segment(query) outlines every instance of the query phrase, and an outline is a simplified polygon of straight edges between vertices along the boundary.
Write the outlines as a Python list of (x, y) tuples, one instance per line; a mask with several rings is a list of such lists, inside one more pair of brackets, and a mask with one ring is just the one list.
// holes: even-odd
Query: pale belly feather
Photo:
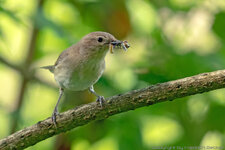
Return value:
[(81, 91), (87, 89), (98, 81), (101, 76), (103, 72), (105, 67), (105, 63), (104, 60), (98, 63), (94, 62), (96, 63), (89, 62), (85, 64), (83, 64), (75, 68), (72, 71), (65, 68), (60, 68), (65, 71), (60, 71), (60, 73), (56, 76), (55, 77), (56, 80), (61, 87), (74, 91)]

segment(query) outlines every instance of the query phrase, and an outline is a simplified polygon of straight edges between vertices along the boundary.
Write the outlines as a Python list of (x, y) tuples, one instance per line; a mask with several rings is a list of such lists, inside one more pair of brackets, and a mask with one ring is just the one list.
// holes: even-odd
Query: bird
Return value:
[(80, 41), (68, 48), (63, 51), (59, 56), (54, 65), (45, 66), (40, 68), (47, 69), (54, 74), (55, 80), (59, 86), (59, 96), (53, 112), (51, 118), (53, 123), (56, 125), (56, 117), (59, 113), (58, 110), (58, 106), (64, 92), (64, 90), (78, 91), (82, 91), (87, 89), (93, 94), (97, 97), (97, 101), (101, 107), (104, 100), (104, 96), (101, 96), (96, 93), (93, 86), (99, 79), (102, 75), (104, 71), (105, 67), (105, 57), (108, 51), (116, 47), (122, 47), (125, 51), (129, 46), (126, 42), (124, 45), (124, 42), (116, 39), (112, 34), (105, 32), (99, 31), (95, 31), (97, 32), (92, 32), (84, 36)]

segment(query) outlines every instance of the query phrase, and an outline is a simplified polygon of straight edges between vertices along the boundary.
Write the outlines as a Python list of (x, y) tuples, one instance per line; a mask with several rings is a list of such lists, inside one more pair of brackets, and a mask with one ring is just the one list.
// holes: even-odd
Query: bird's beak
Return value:
[(121, 46), (122, 41), (118, 40), (114, 40), (110, 42), (109, 49), (111, 54), (113, 54), (113, 50), (114, 48), (119, 46), (120, 44)]
[(113, 53), (113, 48), (121, 48), (125, 50), (123, 51), (127, 51), (127, 50), (130, 46), (128, 42), (127, 41), (113, 40), (115, 41), (111, 41), (109, 47), (110, 52)]
[(109, 43), (114, 46), (118, 46), (122, 44), (123, 42), (119, 40), (114, 40)]

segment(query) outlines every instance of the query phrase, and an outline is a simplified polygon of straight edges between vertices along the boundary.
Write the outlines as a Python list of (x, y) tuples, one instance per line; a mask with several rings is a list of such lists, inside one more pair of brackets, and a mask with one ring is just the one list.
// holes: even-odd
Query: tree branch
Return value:
[(22, 67), (15, 65), (11, 63), (5, 59), (1, 56), (0, 57), (0, 62), (13, 69), (19, 72), (23, 72), (23, 71)]
[(51, 119), (47, 118), (46, 120), (40, 121), (36, 124), (19, 131), (1, 140), (0, 141), (0, 150), (17, 149), (23, 149), (39, 142), (52, 136), (59, 134), (59, 133), (68, 131), (76, 127), (84, 125), (94, 120), (100, 120), (108, 118), (110, 116), (123, 112), (136, 109), (137, 108), (154, 104), (161, 102), (183, 97), (191, 95), (205, 92), (225, 87), (225, 70), (220, 70), (213, 72), (200, 74), (198, 75), (181, 79), (164, 83), (158, 84), (144, 88), (145, 89), (135, 90), (124, 94), (111, 97), (106, 100), (102, 108), (95, 102), (83, 105), (67, 111), (62, 113), (57, 116), (57, 128), (53, 125)]
[(0, 63), (2, 63), (2, 64), (7, 66), (12, 69), (16, 70), (18, 73), (30, 80), (32, 80), (44, 85), (45, 85), (51, 88), (55, 88), (57, 87), (53, 84), (51, 84), (51, 83), (44, 80), (40, 77), (36, 75), (33, 73), (35, 70), (36, 69), (41, 69), (39, 68), (35, 68), (32, 70), (28, 68), (24, 69), (26, 68), (22, 67), (22, 65), (16, 65), (11, 62), (7, 61), (7, 60), (0, 56)]

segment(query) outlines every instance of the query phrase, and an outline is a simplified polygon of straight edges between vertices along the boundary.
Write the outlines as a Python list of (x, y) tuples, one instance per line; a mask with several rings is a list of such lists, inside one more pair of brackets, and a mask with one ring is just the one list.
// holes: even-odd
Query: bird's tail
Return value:
[(51, 66), (44, 66), (39, 68), (44, 69), (46, 69), (53, 73), (54, 73), (55, 66), (53, 65), (49, 65)]

